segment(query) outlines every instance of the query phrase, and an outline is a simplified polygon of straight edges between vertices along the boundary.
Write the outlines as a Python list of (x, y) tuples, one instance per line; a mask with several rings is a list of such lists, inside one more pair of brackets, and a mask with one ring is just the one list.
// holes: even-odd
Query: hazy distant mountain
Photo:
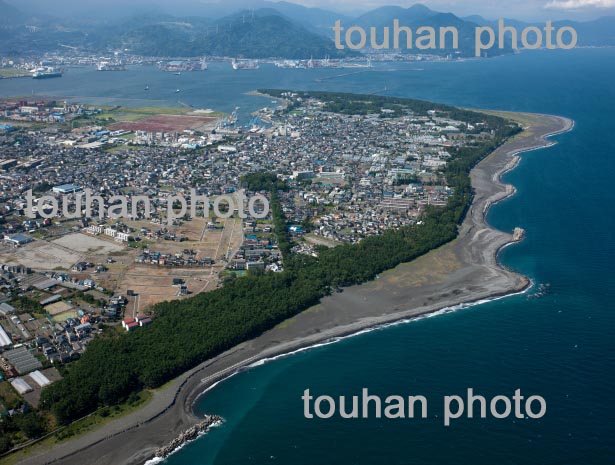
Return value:
[[(113, 20), (98, 18), (50, 18), (36, 29), (25, 29), (22, 24), (33, 21), (29, 16), (0, 0), (0, 14), (13, 27), (10, 32), (0, 29), (0, 53), (15, 55), (55, 50), (67, 45), (88, 50), (102, 51), (111, 48), (127, 48), (135, 53), (160, 56), (182, 56), (221, 55), (254, 58), (277, 56), (291, 58), (315, 58), (345, 56), (356, 54), (350, 51), (338, 51), (330, 39), (313, 31), (324, 26), (325, 10), (312, 9), (285, 3), (279, 4), (281, 11), (270, 8), (244, 10), (219, 18), (198, 16), (180, 17), (158, 10)], [(286, 13), (302, 19), (296, 21), (287, 17)], [(60, 7), (66, 2), (58, 0)], [(131, 6), (137, 8), (138, 2)], [(261, 2), (268, 5), (273, 2)]]
[(305, 28), (280, 14), (270, 14), (265, 10), (253, 12), (247, 11), (203, 24), (196, 24), (186, 20), (145, 25), (126, 32), (115, 39), (111, 45), (127, 49), (139, 54), (158, 56), (189, 56), (216, 55), (252, 58), (274, 57), (299, 58), (315, 58), (343, 56), (351, 54), (337, 50), (332, 41)]
[(337, 19), (344, 21), (351, 19), (342, 14), (319, 8), (311, 8), (287, 2), (262, 2), (268, 4), (268, 7), (278, 11), (290, 19), (302, 25), (308, 29), (326, 36), (331, 35), (331, 28)]
[(0, 25), (4, 26), (13, 25), (20, 23), (26, 20), (26, 15), (14, 6), (8, 4), (2, 0), (0, 0)]
[(578, 46), (615, 46), (615, 16), (609, 16), (586, 22), (560, 21), (553, 23), (557, 28), (565, 25), (572, 26), (576, 30), (579, 40)]
[(371, 27), (381, 28), (384, 26), (392, 26), (393, 19), (398, 19), (401, 24), (406, 25), (422, 23), (426, 20), (438, 14), (438, 13), (421, 4), (417, 4), (408, 8), (404, 8), (397, 6), (383, 6), (367, 12), (351, 21), (353, 25), (362, 26), (366, 31)]
[(81, 19), (96, 20), (100, 22), (112, 19), (125, 18), (137, 14), (142, 14), (154, 12), (161, 12), (165, 11), (150, 0), (131, 0), (127, 1), (117, 0), (89, 0), (85, 1), (73, 0), (3, 0), (6, 2), (16, 6), (27, 16), (54, 16), (66, 20)]
[(149, 14), (153, 13), (170, 14), (177, 17), (206, 17), (210, 19), (219, 19), (238, 11), (252, 9), (274, 8), (281, 13), (305, 26), (316, 27), (324, 27), (330, 23), (332, 16), (344, 18), (346, 16), (323, 9), (306, 7), (288, 2), (278, 2), (266, 0), (227, 0), (223, 1), (209, 0), (97, 0), (80, 1), (76, 0), (8, 0), (10, 4), (17, 5), (26, 13), (55, 15), (63, 18), (94, 19), (101, 21), (126, 18), (139, 14)]
[(475, 15), (466, 16), (462, 18), (464, 20), (478, 25), (481, 26), (491, 25), (492, 21), (486, 19), (479, 15), (475, 14)]
[[(565, 20), (552, 22), (555, 28), (566, 26), (572, 27), (576, 30), (578, 37), (578, 46), (611, 46), (615, 45), (615, 16), (607, 16), (595, 20), (582, 22), (578, 21)], [(546, 23), (532, 23), (506, 18), (504, 21), (505, 25), (515, 27), (518, 31), (522, 31), (524, 27), (533, 26), (543, 29)], [(498, 21), (485, 19), (478, 15), (463, 17), (464, 20), (469, 21), (481, 26), (489, 26), (495, 29), (498, 25)]]
[[(390, 47), (392, 47), (392, 33), (394, 20), (399, 20), (400, 26), (410, 27), (415, 33), (420, 26), (433, 27), (437, 32), (440, 27), (455, 27), (459, 34), (459, 49), (453, 49), (449, 40), (446, 48), (422, 51), (415, 48), (406, 51), (406, 42), (402, 43), (399, 51), (403, 53), (428, 53), (440, 55), (449, 54), (456, 54), (462, 56), (474, 56), (475, 28), (485, 22), (483, 18), (477, 17), (479, 23), (460, 18), (451, 13), (443, 13), (432, 10), (421, 4), (417, 4), (408, 8), (393, 6), (381, 7), (366, 13), (346, 23), (341, 24), (346, 28), (357, 25), (361, 27), (369, 33), (370, 27), (376, 27), (378, 44), (382, 41), (384, 27), (389, 27)], [(512, 53), (512, 49), (509, 47), (502, 50), (494, 49), (490, 51), (490, 55)], [(402, 35), (402, 40), (405, 40), (405, 35)]]
[[(383, 6), (352, 18), (336, 12), (320, 8), (310, 8), (284, 1), (278, 2), (267, 0), (189, 0), (159, 1), (153, 5), (152, 0), (89, 0), (83, 3), (72, 0), (0, 0), (0, 52), (12, 55), (58, 50), (65, 45), (97, 51), (118, 47), (128, 48), (136, 53), (170, 56), (181, 56), (211, 54), (252, 57), (283, 56), (290, 58), (303, 58), (341, 55), (332, 42), (333, 32), (331, 28), (338, 18), (345, 28), (355, 25), (363, 27), (368, 33), (371, 26), (376, 28), (379, 43), (385, 26), (391, 28), (395, 19), (415, 30), (421, 26), (441, 27), (454, 26), (459, 32), (459, 49), (407, 50), (408, 53), (454, 54), (464, 56), (474, 56), (474, 35), (476, 26), (497, 27), (497, 22), (476, 15), (460, 18), (453, 14), (435, 11), (421, 4), (405, 8), (397, 6)], [(578, 31), (579, 45), (615, 45), (615, 16), (588, 22), (559, 21), (554, 26), (571, 25)], [(506, 18), (506, 24), (521, 29), (530, 24)], [(490, 49), (490, 56), (514, 52), (510, 47), (504, 50)], [(26, 24), (37, 28), (25, 28)], [(545, 24), (534, 24), (541, 28)]]
[(62, 43), (84, 43), (87, 38), (87, 34), (75, 28), (61, 27), (52, 19), (39, 14), (33, 15), (26, 13), (3, 0), (0, 0), (0, 53), (9, 56), (16, 56), (24, 54), (39, 53), (58, 49)]

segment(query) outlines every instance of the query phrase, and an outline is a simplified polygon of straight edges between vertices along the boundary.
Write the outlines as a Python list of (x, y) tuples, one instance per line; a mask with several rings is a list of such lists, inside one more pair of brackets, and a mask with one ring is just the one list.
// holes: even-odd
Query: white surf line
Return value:
[[(488, 303), (497, 301), (511, 297), (528, 293), (533, 286), (533, 280), (530, 285), (520, 291), (504, 295), (481, 299), (472, 302), (462, 303), (446, 307), (429, 312), (388, 322), (380, 323), (340, 336), (333, 336), (296, 349), (274, 355), (268, 356), (264, 353), (257, 354), (211, 375), (201, 379), (201, 384), (206, 384), (220, 378), (209, 386), (195, 397), (192, 403), (193, 406), (198, 399), (221, 383), (240, 373), (245, 370), (263, 365), (266, 363), (307, 351), (330, 345), (352, 338), (384, 329), (425, 319), (452, 313)], [(285, 345), (292, 345), (292, 342)], [(275, 353), (275, 349), (271, 350)]]

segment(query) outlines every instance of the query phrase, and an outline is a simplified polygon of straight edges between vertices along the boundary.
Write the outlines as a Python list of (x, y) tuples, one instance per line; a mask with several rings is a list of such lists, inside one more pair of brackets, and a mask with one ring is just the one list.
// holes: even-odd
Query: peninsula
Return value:
[[(397, 226), (408, 241), (408, 255), (399, 255), (370, 269), (373, 273), (360, 276), (348, 275), (343, 279), (321, 278), (334, 292), (315, 301), (309, 293), (301, 303), (306, 307), (292, 310), (286, 317), (272, 319), (283, 323), (273, 327), (263, 323), (229, 348), (186, 371), (153, 393), (151, 399), (144, 407), (69, 441), (50, 447), (33, 448), (23, 459), (11, 463), (33, 464), (56, 463), (90, 463), (93, 456), (98, 464), (117, 463), (142, 464), (183, 433), (203, 420), (193, 414), (192, 408), (196, 400), (206, 389), (240, 369), (259, 361), (306, 348), (318, 343), (353, 334), (365, 329), (400, 321), (441, 310), (523, 291), (530, 285), (528, 279), (499, 265), (497, 255), (501, 248), (523, 237), (522, 231), (500, 232), (487, 225), (484, 218), (490, 206), (514, 193), (514, 187), (501, 183), (500, 176), (518, 164), (520, 153), (552, 144), (547, 137), (572, 129), (572, 121), (554, 116), (470, 111), (424, 103), (411, 118), (424, 111), (432, 121), (442, 124), (437, 118), (457, 119), (470, 118), (462, 124), (495, 124), (490, 135), (482, 136), (487, 143), (474, 148), (475, 159), (466, 159), (468, 163), (454, 164), (472, 151), (458, 145), (457, 156), (443, 166), (451, 192), (434, 190), (436, 205), (426, 205), (417, 221)], [(326, 250), (350, 251), (352, 247), (381, 247), (385, 254), (388, 250), (387, 240), (400, 246), (399, 236), (389, 233), (383, 236), (366, 232), (364, 237), (350, 230), (328, 249), (324, 247), (332, 238), (315, 235), (307, 254), (289, 254), (298, 242), (284, 228), (276, 227), (279, 247), (284, 256), (284, 266), (292, 277), (299, 269), (318, 270), (311, 257), (313, 251), (322, 260), (336, 255)], [(321, 109), (339, 114), (370, 116), (374, 99), (328, 97), (313, 93), (309, 96), (319, 102)], [(405, 117), (404, 99), (385, 99), (385, 118)], [(297, 98), (266, 90), (269, 95), (286, 99), (287, 111), (301, 112)], [(161, 304), (160, 313), (165, 317), (172, 311), (182, 311), (174, 304)], [(422, 229), (435, 240), (422, 247)], [(274, 202), (281, 206), (286, 198), (276, 198), (276, 189), (269, 186)], [(148, 375), (164, 381), (167, 374), (147, 371)], [(524, 129), (519, 133), (509, 121), (517, 121)], [(274, 206), (274, 225), (282, 221)], [(247, 178), (245, 184), (258, 183), (264, 179)], [(499, 129), (501, 141), (495, 135)], [(47, 400), (53, 400), (53, 391)]]

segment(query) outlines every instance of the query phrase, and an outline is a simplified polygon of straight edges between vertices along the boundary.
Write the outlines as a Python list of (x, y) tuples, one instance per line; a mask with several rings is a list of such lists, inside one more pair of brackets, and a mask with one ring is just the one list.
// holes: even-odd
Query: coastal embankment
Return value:
[(502, 116), (522, 122), (525, 130), (498, 148), (472, 170), (471, 178), (475, 196), (456, 240), (415, 260), (383, 273), (374, 281), (345, 289), (323, 299), (320, 304), (288, 320), (258, 337), (242, 344), (196, 367), (155, 392), (151, 401), (141, 409), (77, 438), (50, 448), (35, 449), (19, 464), (36, 465), (56, 463), (82, 465), (141, 464), (155, 456), (159, 449), (177, 443), (176, 438), (203, 421), (193, 414), (193, 405), (197, 398), (211, 386), (242, 369), (258, 362), (377, 327), (524, 291), (530, 284), (528, 279), (500, 265), (497, 256), (502, 247), (522, 238), (523, 232), (502, 232), (490, 227), (484, 219), (491, 205), (515, 193), (514, 187), (500, 182), (502, 174), (514, 168), (520, 160), (519, 154), (554, 144), (546, 138), (569, 130), (574, 126), (571, 120), (555, 116), (497, 112)]

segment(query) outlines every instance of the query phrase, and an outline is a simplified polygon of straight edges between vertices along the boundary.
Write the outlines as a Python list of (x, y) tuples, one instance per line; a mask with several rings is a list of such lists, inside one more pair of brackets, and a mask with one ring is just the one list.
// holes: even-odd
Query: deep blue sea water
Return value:
[[(455, 63), (383, 64), (372, 72), (316, 82), (314, 78), (336, 74), (333, 70), (281, 70), (267, 65), (256, 71), (233, 72), (228, 64), (211, 64), (208, 72), (176, 76), (148, 68), (136, 68), (124, 73), (99, 73), (84, 69), (71, 69), (63, 79), (44, 81), (0, 81), (0, 95), (50, 94), (101, 103), (144, 104), (138, 99), (156, 99), (161, 106), (178, 100), (173, 90), (181, 88), (180, 100), (193, 105), (230, 111), (237, 105), (244, 120), (251, 110), (270, 104), (268, 99), (245, 96), (243, 92), (263, 87), (375, 92), (387, 87), (387, 95), (412, 97), (464, 106), (550, 113), (570, 117), (576, 122), (574, 131), (556, 137), (557, 146), (524, 154), (519, 167), (504, 178), (518, 188), (517, 195), (493, 207), (488, 218), (492, 225), (508, 231), (519, 225), (529, 233), (523, 242), (502, 251), (501, 261), (539, 283), (551, 283), (550, 294), (537, 299), (515, 296), (448, 314), (383, 329), (271, 362), (234, 376), (207, 393), (198, 404), (198, 411), (223, 415), (225, 424), (185, 447), (165, 462), (172, 465), (313, 464), (611, 464), (615, 463), (615, 337), (614, 212), (615, 184), (615, 49), (590, 49), (565, 52), (541, 51), (503, 58)], [(429, 399), (429, 419), (308, 420), (303, 417), (302, 391), (308, 387), (315, 394), (356, 395), (365, 387), (381, 396), (423, 394)], [(539, 420), (458, 419), (448, 427), (443, 426), (440, 401), (444, 395), (463, 394), (468, 387), (487, 397), (502, 394), (511, 396), (518, 387), (524, 395), (539, 394), (547, 400), (547, 415)]]

